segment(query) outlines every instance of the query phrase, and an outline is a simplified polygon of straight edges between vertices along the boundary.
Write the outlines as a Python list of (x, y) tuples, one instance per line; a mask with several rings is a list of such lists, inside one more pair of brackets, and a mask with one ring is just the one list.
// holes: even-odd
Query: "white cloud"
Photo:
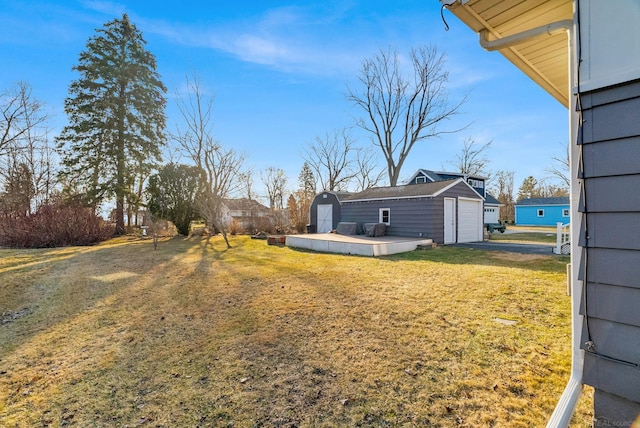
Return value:
[(229, 51), (235, 54), (244, 60), (264, 64), (275, 65), (281, 62), (288, 62), (293, 56), (290, 47), (283, 43), (254, 35), (250, 34), (243, 34), (236, 38), (236, 39), (230, 47)]
[(168, 39), (174, 43), (187, 46), (208, 48), (232, 55), (243, 61), (265, 65), (287, 72), (302, 72), (312, 74), (342, 75), (346, 69), (352, 74), (359, 65), (363, 56), (357, 53), (358, 47), (336, 42), (320, 36), (324, 32), (316, 31), (316, 25), (323, 25), (325, 30), (333, 24), (324, 22), (320, 24), (312, 20), (298, 8), (289, 7), (266, 11), (257, 19), (222, 23), (212, 28), (140, 19), (136, 19), (141, 23), (140, 27), (146, 33), (154, 33)]

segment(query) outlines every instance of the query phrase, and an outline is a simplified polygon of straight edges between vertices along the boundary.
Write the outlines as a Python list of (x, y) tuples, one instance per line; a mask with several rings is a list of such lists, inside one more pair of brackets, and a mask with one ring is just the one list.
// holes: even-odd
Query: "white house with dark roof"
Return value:
[(234, 199), (224, 199), (223, 204), (223, 220), (228, 223), (232, 221), (237, 222), (240, 227), (248, 229), (262, 222), (272, 220), (273, 214), (271, 210), (254, 199), (242, 198), (236, 198)]

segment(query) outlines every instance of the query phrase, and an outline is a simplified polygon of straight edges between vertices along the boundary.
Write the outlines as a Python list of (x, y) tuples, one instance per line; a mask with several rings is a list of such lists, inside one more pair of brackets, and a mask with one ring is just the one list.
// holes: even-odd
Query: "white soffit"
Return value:
[[(455, 0), (441, 0), (452, 13), (477, 33), (485, 29), (488, 41), (499, 39), (560, 21), (573, 19), (573, 5), (571, 0)], [(498, 51), (562, 104), (568, 108), (570, 95), (568, 74), (569, 70), (569, 44), (566, 32), (558, 32), (531, 39)]]

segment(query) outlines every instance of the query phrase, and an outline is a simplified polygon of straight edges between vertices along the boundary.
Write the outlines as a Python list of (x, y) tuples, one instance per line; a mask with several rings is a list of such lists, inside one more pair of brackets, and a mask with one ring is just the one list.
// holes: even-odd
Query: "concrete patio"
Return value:
[(415, 250), (420, 245), (432, 245), (432, 239), (400, 237), (393, 236), (371, 237), (367, 237), (359, 235), (344, 235), (329, 233), (321, 233), (317, 234), (287, 235), (285, 245), (289, 247), (306, 249), (323, 252), (369, 256), (381, 256), (411, 251)]

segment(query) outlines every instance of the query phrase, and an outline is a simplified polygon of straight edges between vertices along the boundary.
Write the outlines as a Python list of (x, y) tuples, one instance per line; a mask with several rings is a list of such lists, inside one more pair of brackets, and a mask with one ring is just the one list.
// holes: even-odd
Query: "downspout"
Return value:
[[(569, 425), (582, 390), (582, 379), (584, 360), (584, 351), (580, 349), (580, 345), (583, 317), (580, 313), (580, 301), (582, 285), (578, 278), (580, 262), (580, 252), (577, 247), (580, 227), (573, 227), (580, 223), (572, 219), (578, 219), (579, 186), (572, 182), (571, 191), (571, 243), (572, 241), (570, 275), (569, 279), (571, 286), (572, 336), (572, 366), (570, 378), (547, 424), (547, 428), (565, 428)], [(493, 51), (511, 47), (537, 38), (566, 32), (568, 36), (570, 88), (575, 88), (576, 78), (574, 67), (576, 63), (573, 31), (574, 27), (574, 20), (562, 20), (498, 39), (492, 40), (487, 40), (488, 30), (484, 29), (479, 32), (480, 45), (487, 51)], [(572, 96), (572, 105), (569, 111), (570, 137), (569, 141), (573, 143), (571, 153), (571, 169), (572, 177), (577, 177), (578, 153), (576, 141), (578, 127), (576, 109), (576, 96)]]
[[(580, 196), (580, 186), (578, 182), (578, 175), (580, 156), (578, 141), (579, 119), (579, 113), (577, 107), (579, 91), (574, 89), (578, 87), (578, 69), (579, 65), (577, 56), (579, 39), (577, 32), (581, 30), (573, 25), (568, 29), (569, 43), (569, 87), (576, 93), (570, 94), (571, 105), (569, 109), (570, 139), (571, 188), (570, 192), (571, 224), (570, 228), (571, 238), (571, 249), (570, 282), (572, 321), (572, 365), (570, 378), (547, 424), (547, 428), (565, 428), (569, 426), (573, 414), (578, 400), (581, 394), (583, 382), (584, 352), (580, 347), (584, 316), (580, 314), (580, 308), (583, 284), (579, 279), (580, 268), (583, 255), (577, 245), (583, 219), (578, 209)], [(578, 9), (575, 3), (579, 0), (574, 0), (574, 19), (579, 22), (577, 17)]]

